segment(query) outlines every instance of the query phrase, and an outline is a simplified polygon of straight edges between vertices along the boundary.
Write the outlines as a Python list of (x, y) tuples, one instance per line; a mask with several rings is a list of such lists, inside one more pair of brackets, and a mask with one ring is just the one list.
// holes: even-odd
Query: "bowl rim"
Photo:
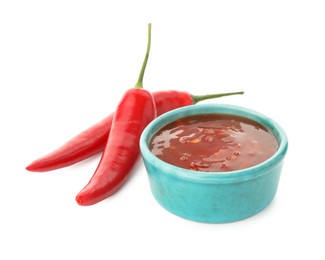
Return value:
[[(198, 104), (175, 109), (155, 118), (143, 131), (140, 138), (140, 149), (142, 157), (160, 168), (164, 168), (166, 174), (179, 178), (207, 183), (225, 183), (242, 181), (258, 177), (269, 172), (268, 169), (271, 169), (277, 165), (283, 160), (288, 148), (288, 140), (286, 134), (281, 126), (274, 120), (254, 110), (248, 108), (235, 105), (223, 104), (212, 104)], [(279, 143), (278, 150), (270, 158), (259, 164), (251, 167), (233, 171), (225, 172), (212, 172), (194, 171), (176, 166), (163, 161), (150, 152), (148, 145), (149, 142), (154, 133), (167, 124), (180, 118), (200, 114), (225, 114), (245, 117), (258, 122), (268, 128), (276, 137)]]

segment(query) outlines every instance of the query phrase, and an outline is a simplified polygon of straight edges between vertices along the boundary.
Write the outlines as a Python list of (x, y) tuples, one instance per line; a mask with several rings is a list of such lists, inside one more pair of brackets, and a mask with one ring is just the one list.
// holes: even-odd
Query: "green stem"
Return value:
[(242, 94), (244, 94), (244, 91), (240, 91), (242, 92), (237, 92), (223, 93), (217, 94), (201, 95), (192, 95), (192, 99), (194, 104), (196, 104), (198, 102), (209, 99), (217, 98), (227, 96)]
[(145, 58), (143, 62), (142, 69), (141, 69), (139, 77), (137, 82), (135, 86), (135, 88), (143, 89), (143, 78), (144, 74), (148, 59), (151, 45), (151, 23), (149, 23), (148, 26), (148, 37), (147, 48)]

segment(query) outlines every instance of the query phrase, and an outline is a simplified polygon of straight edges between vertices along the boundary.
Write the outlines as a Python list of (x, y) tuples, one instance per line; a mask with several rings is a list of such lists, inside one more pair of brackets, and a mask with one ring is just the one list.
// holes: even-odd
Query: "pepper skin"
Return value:
[(99, 164), (93, 176), (84, 189), (80, 191), (76, 198), (79, 205), (92, 205), (112, 195), (119, 189), (129, 176), (133, 167), (138, 159), (140, 153), (139, 148), (139, 140), (142, 132), (147, 125), (155, 118), (156, 114), (155, 107), (152, 95), (148, 92), (142, 89), (130, 89), (124, 96), (117, 109), (114, 116), (109, 138)]
[[(26, 167), (27, 171), (38, 172), (44, 172), (58, 169), (72, 165), (103, 151), (110, 133), (114, 113), (111, 113), (110, 115), (80, 133), (61, 146), (50, 153), (35, 160)], [(238, 94), (243, 94), (243, 92), (238, 92), (215, 94), (209, 95), (195, 96), (183, 91), (169, 90), (167, 91), (163, 91), (153, 92), (153, 95), (157, 112), (157, 116), (161, 115), (171, 110), (185, 106), (193, 105), (202, 100)]]
[(146, 54), (138, 80), (134, 88), (128, 90), (124, 95), (116, 109), (114, 116), (110, 133), (110, 137), (107, 141), (105, 148), (98, 166), (89, 183), (80, 191), (76, 197), (77, 204), (85, 206), (97, 203), (105, 199), (115, 193), (129, 177), (140, 153), (139, 142), (141, 134), (144, 129), (156, 116), (156, 109), (154, 99), (152, 95), (149, 91), (143, 89), (142, 83), (145, 69), (149, 55), (151, 43), (151, 23), (148, 26), (148, 42)]

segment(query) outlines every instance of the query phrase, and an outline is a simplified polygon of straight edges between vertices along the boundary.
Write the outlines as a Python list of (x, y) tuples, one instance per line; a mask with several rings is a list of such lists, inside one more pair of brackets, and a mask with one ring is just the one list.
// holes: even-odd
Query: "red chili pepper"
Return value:
[(112, 127), (110, 133), (111, 137), (108, 140), (98, 166), (93, 176), (89, 182), (79, 193), (76, 197), (76, 201), (81, 205), (91, 205), (97, 203), (113, 194), (117, 191), (130, 175), (131, 171), (139, 156), (139, 142), (140, 136), (145, 127), (156, 117), (156, 111), (154, 99), (151, 93), (143, 89), (142, 81), (150, 50), (151, 40), (151, 23), (148, 26), (148, 43), (146, 55), (143, 64), (138, 81), (134, 88), (130, 89), (125, 93), (120, 102), (113, 117)]
[[(114, 113), (111, 114), (95, 124), (77, 135), (57, 149), (46, 155), (30, 163), (26, 168), (27, 170), (35, 172), (42, 172), (54, 170), (69, 166), (88, 158), (104, 150), (105, 146), (110, 134)], [(196, 96), (192, 95), (187, 92), (172, 90), (167, 91), (152, 92), (154, 98), (157, 112), (157, 116), (161, 115), (171, 110), (185, 106), (193, 105), (200, 101), (213, 98), (217, 98), (231, 95), (242, 94), (245, 92), (236, 92)]]

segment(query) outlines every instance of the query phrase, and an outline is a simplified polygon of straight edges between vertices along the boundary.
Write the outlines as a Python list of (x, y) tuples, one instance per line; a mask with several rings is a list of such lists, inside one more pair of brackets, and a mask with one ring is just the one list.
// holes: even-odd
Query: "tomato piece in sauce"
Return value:
[(213, 172), (225, 172), (238, 170), (254, 166), (261, 163), (271, 157), (277, 150), (279, 145), (277, 140), (273, 133), (264, 126), (257, 122), (244, 117), (222, 114), (208, 114), (206, 115), (197, 115), (182, 118), (170, 123), (162, 128), (154, 134), (150, 141), (149, 148), (153, 154), (162, 160), (170, 164), (183, 168), (196, 171)]

